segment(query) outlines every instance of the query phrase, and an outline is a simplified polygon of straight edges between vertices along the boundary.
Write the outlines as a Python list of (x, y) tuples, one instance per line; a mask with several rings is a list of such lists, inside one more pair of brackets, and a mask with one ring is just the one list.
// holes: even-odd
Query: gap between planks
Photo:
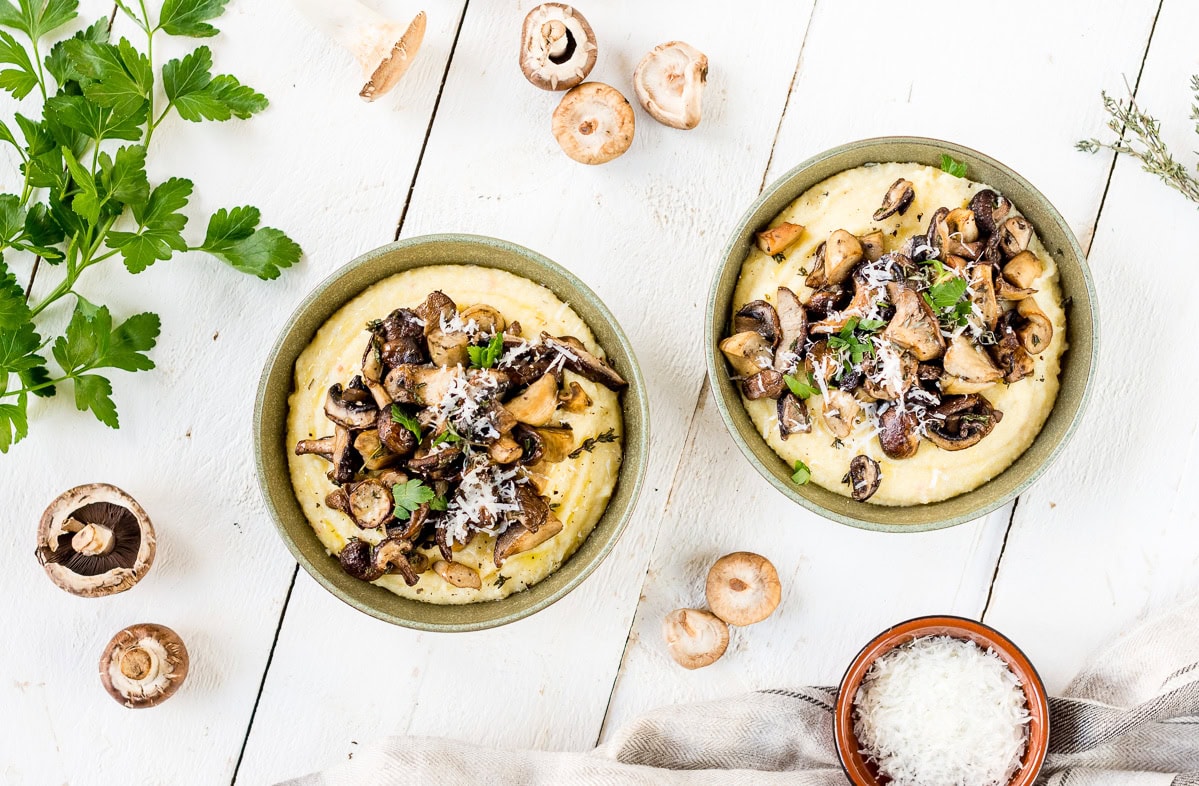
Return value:
[[(984, 622), (1002, 566), (1005, 549), (1015, 521), (1016, 513), (1020, 500), (1019, 495), (1015, 500), (1009, 520), (1003, 536), (1000, 551), (997, 557), (995, 568), (979, 620)], [(1129, 97), (1135, 101), (1138, 92), (1160, 16), (1165, 0), (1159, 0), (1144, 47), (1142, 59)], [(1101, 198), (1086, 245), (1086, 254), (1088, 258), (1098, 229), (1117, 163), (1120, 155), (1113, 152), (1111, 163)], [(1121, 132), (1122, 138), (1126, 129), (1122, 127)]]
[[(393, 240), (398, 240), (407, 215), (428, 143), (468, 11), (470, 0), (464, 0), (458, 24), (455, 31), (421, 146), (394, 235)], [(280, 611), (274, 637), (264, 666), (257, 693), (230, 782), (231, 786), (235, 786), (245, 753), (269, 672), (298, 575), (299, 564), (295, 563), (291, 580)]]

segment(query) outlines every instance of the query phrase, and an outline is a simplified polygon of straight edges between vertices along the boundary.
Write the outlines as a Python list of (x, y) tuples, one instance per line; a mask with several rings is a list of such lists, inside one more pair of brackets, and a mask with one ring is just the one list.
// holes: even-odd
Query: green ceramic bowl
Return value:
[[(724, 250), (709, 293), (706, 320), (706, 351), (708, 370), (719, 411), (737, 444), (754, 467), (776, 488), (797, 503), (821, 515), (844, 524), (875, 531), (916, 532), (944, 528), (972, 520), (997, 509), (1027, 489), (1052, 463), (1076, 428), (1090, 393), (1099, 342), (1094, 287), (1082, 250), (1064, 219), (1044, 196), (1012, 169), (972, 149), (940, 140), (911, 137), (884, 137), (848, 143), (822, 153), (799, 165), (770, 185), (741, 218)], [(939, 167), (944, 152), (967, 164), (967, 178), (996, 187), (1032, 222), (1041, 239), (1058, 262), (1061, 286), (1067, 305), (1067, 332), (1069, 347), (1062, 360), (1059, 394), (1053, 410), (1034, 443), (1007, 470), (977, 489), (938, 503), (901, 507), (890, 507), (857, 502), (812, 484), (797, 487), (790, 479), (792, 470), (761, 438), (747, 413), (718, 344), (728, 333), (730, 309), (740, 270), (754, 240), (754, 233), (815, 184), (837, 173), (869, 163), (912, 162)]]
[[(630, 518), (645, 475), (648, 447), (648, 394), (629, 341), (608, 309), (586, 285), (556, 263), (523, 247), (497, 239), (469, 235), (449, 234), (423, 236), (397, 242), (366, 253), (331, 275), (297, 308), (272, 350), (261, 379), (255, 411), (254, 434), (259, 484), (280, 534), (299, 563), (320, 584), (344, 602), (365, 613), (394, 624), (424, 630), (448, 632), (478, 630), (510, 623), (548, 607), (579, 585), (611, 551)], [(413, 268), (444, 264), (468, 264), (501, 269), (545, 285), (584, 318), (615, 368), (631, 383), (623, 395), (624, 457), (615, 492), (599, 523), (581, 547), (555, 572), (532, 587), (501, 600), (465, 605), (434, 605), (402, 598), (383, 588), (348, 576), (327, 552), (303, 514), (291, 487), (288, 463), (289, 447), (285, 442), (288, 399), (292, 391), (294, 363), (322, 324), (351, 299), (379, 280)]]

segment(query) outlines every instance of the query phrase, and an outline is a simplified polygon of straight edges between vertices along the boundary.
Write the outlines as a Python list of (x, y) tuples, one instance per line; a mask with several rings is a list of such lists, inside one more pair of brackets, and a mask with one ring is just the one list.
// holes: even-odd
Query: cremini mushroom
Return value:
[(542, 332), (541, 337), (544, 344), (563, 357), (565, 367), (585, 378), (613, 390), (621, 390), (629, 385), (611, 365), (588, 350), (578, 339), (571, 336), (554, 337)]
[(499, 464), (507, 464), (514, 463), (520, 460), (524, 450), (522, 445), (509, 434), (503, 434), (488, 446), (488, 455)]
[(803, 234), (804, 226), (784, 221), (775, 226), (756, 233), (756, 245), (763, 253), (772, 256), (785, 252)]
[[(353, 446), (362, 458), (364, 469), (371, 471), (383, 469), (397, 462), (400, 456), (389, 449), (381, 440), (379, 430), (375, 429), (370, 429), (358, 433), (354, 438)], [(383, 416), (379, 419), (383, 421)]]
[(497, 309), (487, 304), (479, 303), (465, 308), (460, 314), (462, 321), (466, 324), (474, 323), (478, 330), (486, 334), (491, 335), (504, 332), (508, 326), (506, 319)]
[(715, 562), (708, 573), (705, 590), (708, 604), (714, 614), (730, 625), (744, 626), (756, 623), (769, 617), (778, 606), (781, 596), (781, 586), (777, 572), (772, 563), (763, 556), (749, 552), (735, 552), (722, 557)]
[(780, 436), (784, 441), (790, 436), (797, 433), (807, 433), (811, 431), (811, 421), (805, 403), (792, 393), (787, 392), (779, 396), (776, 407)]
[(779, 321), (780, 334), (774, 357), (774, 368), (783, 373), (790, 373), (795, 369), (802, 357), (809, 326), (807, 312), (793, 291), (781, 285), (777, 290), (776, 301), (777, 305), (775, 310)]
[(977, 192), (972, 198), (969, 205), (982, 232), (990, 236), (996, 234), (1000, 223), (1006, 218), (1011, 208), (1011, 202), (1005, 197), (991, 189), (984, 189)]
[(396, 456), (406, 456), (414, 451), (418, 443), (416, 436), (411, 430), (396, 420), (396, 414), (402, 410), (394, 412), (389, 409), (379, 415), (377, 423), (377, 433), (383, 445)]
[(521, 71), (532, 85), (545, 90), (566, 90), (580, 84), (594, 67), (598, 53), (595, 34), (586, 19), (573, 7), (557, 2), (540, 4), (527, 14), (522, 27), (520, 61)]
[(947, 378), (942, 378), (942, 390), (947, 393), (976, 393), (992, 385), (1002, 379), (1003, 373), (991, 360), (987, 353), (980, 347), (961, 334), (952, 338), (943, 358), (943, 365)]
[(578, 414), (586, 411), (592, 406), (593, 401), (578, 382), (571, 381), (568, 386), (559, 391), (557, 397), (560, 407), (567, 412)]
[(81, 597), (101, 597), (128, 590), (144, 577), (153, 563), (156, 545), (154, 528), (144, 509), (127, 493), (109, 484), (96, 483), (71, 488), (48, 505), (39, 522), (36, 555), (47, 575), (61, 589)]
[(940, 405), (930, 410), (931, 417), (926, 425), (926, 437), (943, 450), (955, 451), (972, 447), (988, 435), (1002, 418), (1002, 412), (993, 408), (985, 397), (978, 395), (965, 395), (946, 398)]
[(330, 479), (339, 485), (351, 482), (361, 465), (361, 457), (353, 446), (353, 434), (349, 429), (337, 424), (334, 435), (334, 448), (331, 460), (333, 465), (329, 472)]
[(1031, 287), (1044, 270), (1044, 266), (1040, 259), (1032, 252), (1026, 249), (1013, 256), (1003, 267), (1002, 274), (1005, 278), (1017, 287), (1027, 289)]
[(378, 412), (374, 399), (360, 377), (355, 377), (349, 386), (343, 389), (340, 383), (332, 384), (327, 394), (324, 410), (327, 417), (334, 423), (350, 429), (365, 429), (374, 425)]
[(1018, 313), (1024, 320), (1023, 324), (1015, 329), (1026, 351), (1032, 354), (1040, 354), (1047, 349), (1053, 337), (1053, 325), (1049, 318), (1039, 307), (1033, 297), (1018, 301), (1016, 309)]
[(143, 623), (129, 626), (116, 634), (103, 651), (99, 663), (99, 675), (105, 690), (117, 701), (127, 708), (136, 709), (156, 706), (171, 697), (186, 679), (189, 669), (189, 656), (185, 645), (176, 632), (163, 625)]
[(879, 417), (879, 442), (886, 456), (894, 460), (903, 460), (913, 457), (919, 449), (920, 439), (915, 418), (907, 411), (901, 411), (898, 407), (890, 406)]
[(496, 539), (494, 550), (493, 559), (497, 568), (501, 567), (506, 560), (514, 555), (529, 551), (546, 542), (563, 530), (563, 524), (551, 511), (546, 517), (545, 521), (534, 531), (519, 523), (511, 524), (509, 528)]
[(458, 588), (481, 589), (481, 580), (478, 572), (466, 565), (452, 561), (438, 560), (433, 563), (432, 568), (444, 581)]
[(1013, 325), (1014, 319), (1019, 316), (1017, 312), (1009, 311), (1002, 317), (996, 330), (996, 343), (988, 347), (990, 353), (995, 362), (1004, 373), (1004, 381), (1011, 384), (1029, 376), (1034, 371), (1034, 360), (1024, 346)]
[(874, 230), (857, 237), (862, 247), (864, 259), (870, 262), (878, 261), (883, 255), (885, 250), (884, 243), (884, 233), (880, 230)]
[(390, 91), (406, 72), (420, 49), (426, 30), (426, 15), (422, 10), (407, 24), (389, 20), (356, 0), (296, 0), (297, 6), (312, 23), (352, 54), (362, 67), (365, 83), (359, 92), (360, 97), (370, 102)]
[(976, 261), (981, 255), (985, 245), (978, 240), (980, 234), (974, 212), (967, 208), (957, 208), (950, 211), (939, 221), (935, 224), (938, 246), (944, 254), (950, 254)]
[(851, 460), (849, 470), (841, 481), (849, 485), (851, 498), (857, 501), (866, 501), (876, 492), (881, 482), (882, 476), (878, 463), (866, 455), (858, 455)]
[(973, 267), (969, 273), (969, 296), (973, 306), (977, 311), (985, 328), (991, 331), (995, 328), (1000, 312), (994, 281), (994, 267), (984, 264), (980, 264)]
[(585, 82), (569, 90), (564, 96), (552, 115), (552, 133), (563, 151), (573, 160), (590, 165), (602, 164), (621, 156), (631, 145), (635, 130), (635, 116), (627, 99), (616, 89), (606, 84), (597, 82)]
[(653, 118), (670, 127), (686, 130), (695, 128), (700, 122), (702, 115), (702, 96), (708, 72), (708, 58), (692, 46), (681, 41), (671, 41), (657, 46), (644, 56), (636, 68), (633, 77), (634, 89), (640, 103)]
[(863, 257), (863, 247), (858, 238), (844, 229), (838, 229), (831, 233), (825, 245), (823, 268), (824, 282), (828, 284), (838, 284), (848, 278), (854, 267)]
[(939, 357), (945, 350), (945, 340), (941, 333), (938, 321), (931, 309), (915, 290), (905, 284), (890, 281), (887, 285), (888, 299), (895, 307), (895, 314), (881, 335), (898, 346), (911, 352), (918, 360), (925, 361)]
[(733, 332), (755, 331), (759, 333), (773, 349), (781, 342), (781, 328), (780, 319), (775, 308), (765, 300), (754, 300), (746, 304), (734, 314)]
[(852, 394), (840, 389), (832, 388), (823, 397), (822, 419), (827, 429), (837, 438), (845, 438), (850, 434), (857, 417), (861, 410), (861, 406)]
[(505, 409), (518, 421), (533, 426), (544, 426), (550, 422), (558, 406), (558, 381), (552, 373), (547, 373), (518, 395), (504, 404)]
[(772, 368), (766, 368), (743, 381), (742, 386), (747, 398), (753, 400), (764, 398), (778, 398), (785, 388), (785, 382), (783, 374)]
[(333, 453), (334, 447), (334, 438), (330, 436), (317, 439), (302, 440), (297, 443), (295, 450), (295, 455), (318, 455), (330, 460)]
[(675, 609), (663, 619), (662, 632), (670, 655), (680, 666), (692, 670), (708, 666), (718, 660), (726, 651), (730, 636), (728, 625), (717, 616), (707, 611), (695, 609)]
[(737, 333), (722, 340), (719, 347), (732, 367), (736, 374), (747, 378), (772, 365), (773, 354), (769, 343), (756, 329)]
[(384, 526), (392, 517), (395, 504), (390, 490), (381, 480), (370, 478), (355, 484), (348, 494), (350, 513), (356, 524), (363, 529), (374, 529)]
[(891, 185), (884, 196), (881, 206), (873, 215), (874, 221), (880, 221), (898, 213), (901, 217), (911, 204), (915, 195), (913, 184), (904, 178), (899, 178)]
[(1033, 230), (1031, 223), (1021, 216), (1014, 216), (1005, 220), (999, 229), (1000, 241), (1000, 246), (1005, 255), (1010, 258), (1027, 249), (1031, 241)]

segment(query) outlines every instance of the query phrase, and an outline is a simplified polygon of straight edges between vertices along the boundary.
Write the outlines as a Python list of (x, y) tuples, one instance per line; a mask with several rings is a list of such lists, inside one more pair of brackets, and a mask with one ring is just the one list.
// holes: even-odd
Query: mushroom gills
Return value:
[(708, 58), (692, 46), (682, 41), (671, 41), (657, 46), (644, 56), (636, 68), (633, 77), (635, 93), (644, 109), (655, 119), (668, 126), (684, 130), (694, 129), (702, 118), (702, 96), (708, 73)]

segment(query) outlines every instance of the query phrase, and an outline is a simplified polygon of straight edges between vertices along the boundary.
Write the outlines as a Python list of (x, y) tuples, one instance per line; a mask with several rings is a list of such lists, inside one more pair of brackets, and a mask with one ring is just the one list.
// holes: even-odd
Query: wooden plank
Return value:
[[(1187, 282), (1194, 274), (1194, 255), (1178, 251), (1189, 246), (1196, 224), (1196, 208), (1124, 157), (1118, 160), (1090, 258), (1101, 312), (1102, 346), (1093, 400), (1079, 431), (1054, 469), (1020, 502), (986, 621), (1008, 631), (1029, 655), (1052, 690), (1065, 684), (1094, 648), (1138, 618), (1199, 590), (1199, 487), (1195, 456), (1199, 448), (1199, 415), (1184, 392), (1194, 389), (1199, 377), (1186, 334), (1186, 315), (1194, 310)], [(1199, 70), (1189, 32), (1199, 27), (1199, 6), (1180, 0), (1165, 0), (1136, 98), (1162, 122), (1164, 139), (1188, 166), (1194, 166), (1194, 123), (1189, 118), (1189, 75)], [(1104, 135), (1098, 122), (1076, 128), (1076, 136)], [(1103, 170), (1103, 163), (1078, 154), (1084, 164)], [(1121, 94), (1121, 81), (1103, 84), (1111, 93)], [(1098, 106), (1097, 89), (1088, 98)], [(1130, 84), (1137, 70), (1128, 69)]]
[[(665, 703), (716, 697), (744, 690), (808, 683), (836, 684), (849, 660), (871, 636), (891, 624), (923, 613), (954, 613), (977, 617), (982, 613), (1009, 518), (1010, 507), (975, 523), (944, 532), (898, 536), (859, 532), (830, 523), (791, 504), (757, 476), (740, 457), (705, 394), (691, 443), (680, 466), (605, 727), (606, 733), (643, 711)], [(955, 9), (953, 19), (937, 19), (882, 0), (873, 3), (818, 3), (767, 177), (767, 182), (823, 149), (860, 137), (902, 134), (937, 136), (972, 145), (1023, 171), (1059, 206), (1080, 236), (1090, 232), (1106, 176), (1102, 161), (1076, 157), (1069, 151), (1079, 132), (1059, 118), (1098, 119), (1094, 99), (1103, 83), (1139, 66), (1140, 49), (1122, 42), (1147, 40), (1156, 2), (1127, 3), (1105, 15), (1081, 15), (1067, 7), (1024, 0), (995, 9), (965, 5)], [(687, 673), (668, 658), (660, 631), (661, 618), (674, 608), (703, 603), (703, 579), (710, 564), (723, 552), (757, 550), (774, 560), (783, 579), (786, 600), (772, 619), (734, 634), (729, 653), (714, 666)], [(994, 74), (991, 105), (974, 97), (987, 74)], [(921, 48), (932, 32), (937, 47)], [(990, 45), (979, 46), (983, 30)]]
[[(535, 617), (502, 629), (468, 636), (439, 636), (392, 629), (340, 607), (302, 576), (289, 609), (242, 768), (248, 782), (263, 782), (315, 768), (353, 753), (352, 741), (388, 733), (444, 734), (502, 746), (589, 747), (597, 737), (666, 497), (703, 375), (701, 314), (710, 271), (735, 214), (757, 193), (811, 6), (744, 2), (738, 14), (712, 14), (721, 5), (683, 2), (645, 4), (627, 0), (584, 8), (599, 38), (600, 54), (592, 78), (612, 83), (631, 97), (631, 72), (643, 53), (657, 43), (679, 37), (707, 52), (711, 65), (703, 125), (688, 133), (659, 126), (637, 108), (637, 137), (626, 156), (602, 167), (586, 168), (564, 158), (549, 132), (551, 112), (560, 98), (527, 85), (516, 64), (516, 39), (528, 2), (471, 4), (402, 234), (452, 230), (496, 235), (530, 246), (565, 265), (596, 289), (630, 333), (649, 384), (653, 415), (653, 456), (642, 504), (622, 542), (595, 575), (569, 597)], [(341, 663), (364, 675), (380, 673), (372, 664), (382, 657), (395, 661), (385, 680), (370, 678), (350, 689), (335, 681), (298, 680)], [(763, 47), (762, 31), (784, 29), (788, 35)]]
[[(446, 3), (431, 20), (425, 51), (396, 93), (368, 106), (356, 96), (358, 72), (351, 59), (303, 22), (288, 4), (233, 1), (219, 23), (223, 35), (203, 41), (212, 47), (218, 71), (232, 72), (270, 97), (272, 107), (253, 121), (198, 126), (172, 118), (154, 136), (150, 180), (185, 174), (197, 183), (188, 236), (202, 236), (206, 215), (220, 206), (256, 204), (268, 224), (284, 228), (306, 248), (307, 259), (275, 283), (259, 282), (198, 254), (159, 264), (136, 278), (116, 269), (91, 271), (82, 279), (81, 290), (122, 316), (153, 307), (164, 317), (154, 372), (113, 378), (125, 426), (115, 433), (74, 410), (69, 389), (52, 402), (33, 404), (33, 434), (1, 461), (12, 547), (0, 551), (0, 574), (7, 578), (10, 629), (0, 653), (0, 705), (6, 708), (6, 733), (0, 736), (0, 783), (139, 783), (210, 784), (231, 779), (295, 563), (274, 532), (258, 492), (252, 456), (250, 416), (259, 375), (272, 339), (299, 300), (340, 263), (391, 238), (413, 174), (462, 4)], [(116, 483), (140, 499), (156, 523), (159, 543), (157, 563), (139, 587), (114, 598), (86, 601), (67, 596), (44, 578), (32, 555), (37, 518), (51, 498), (71, 485), (100, 480)], [(105, 695), (95, 665), (108, 639), (123, 626), (144, 620), (175, 627), (192, 651), (189, 683), (169, 703), (149, 711), (127, 712)], [(156, 41), (156, 59), (176, 56), (197, 41)], [(112, 3), (85, 3), (89, 15), (101, 15)], [(405, 3), (387, 0), (398, 16)]]

